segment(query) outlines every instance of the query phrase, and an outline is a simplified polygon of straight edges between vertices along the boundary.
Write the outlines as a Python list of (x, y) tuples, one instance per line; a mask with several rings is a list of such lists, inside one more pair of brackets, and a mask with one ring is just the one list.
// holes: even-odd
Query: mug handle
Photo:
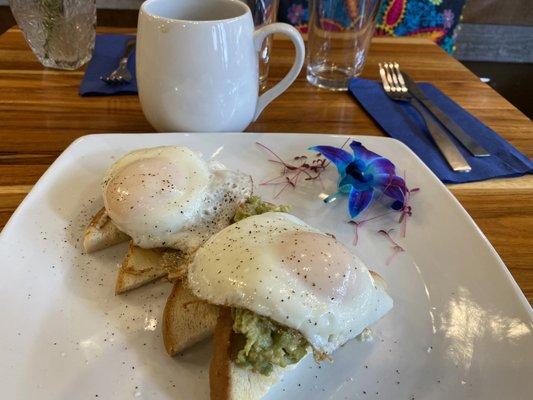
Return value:
[(290, 70), (280, 82), (264, 93), (258, 99), (256, 109), (253, 121), (256, 120), (267, 105), (287, 89), (294, 81), (297, 77), (304, 63), (305, 51), (305, 47), (303, 39), (299, 31), (289, 24), (283, 23), (273, 23), (260, 28), (254, 32), (253, 40), (255, 49), (258, 54), (261, 50), (263, 42), (267, 36), (275, 33), (279, 33), (288, 36), (293, 43), (295, 48), (295, 60)]

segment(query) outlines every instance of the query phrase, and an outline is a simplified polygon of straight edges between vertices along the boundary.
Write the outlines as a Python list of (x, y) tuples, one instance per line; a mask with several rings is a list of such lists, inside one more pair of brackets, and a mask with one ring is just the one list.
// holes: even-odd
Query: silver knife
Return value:
[(439, 122), (473, 155), (477, 157), (485, 157), (491, 154), (479, 144), (437, 106), (428, 99), (417, 84), (409, 75), (402, 71), (402, 74), (409, 92), (424, 105)]

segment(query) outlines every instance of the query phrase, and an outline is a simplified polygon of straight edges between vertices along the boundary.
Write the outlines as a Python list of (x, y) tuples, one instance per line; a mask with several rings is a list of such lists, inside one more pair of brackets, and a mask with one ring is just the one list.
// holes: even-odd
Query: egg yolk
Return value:
[(118, 223), (130, 225), (136, 221), (156, 224), (165, 222), (150, 217), (162, 216), (167, 212), (172, 212), (177, 217), (187, 217), (185, 215), (197, 199), (199, 193), (208, 182), (196, 176), (197, 172), (193, 170), (192, 173), (184, 173), (176, 161), (156, 157), (138, 160), (125, 166), (109, 181), (105, 192), (107, 209), (112, 219)]
[(306, 284), (311, 292), (328, 296), (332, 299), (337, 298), (343, 298), (351, 288), (349, 286), (357, 282), (354, 276), (357, 272), (357, 261), (349, 251), (332, 237), (318, 233), (302, 231), (282, 235), (276, 239), (278, 256), (281, 265), (300, 281)]

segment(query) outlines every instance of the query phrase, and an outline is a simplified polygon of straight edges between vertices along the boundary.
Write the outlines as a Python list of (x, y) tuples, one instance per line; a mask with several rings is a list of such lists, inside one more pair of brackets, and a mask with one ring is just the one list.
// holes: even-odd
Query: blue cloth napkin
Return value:
[(383, 130), (392, 137), (401, 141), (417, 154), (423, 161), (444, 183), (460, 183), (484, 180), (497, 177), (515, 177), (533, 172), (533, 164), (530, 159), (515, 148), (511, 144), (466, 111), (431, 84), (421, 82), (420, 87), (429, 99), (441, 109), (479, 143), (489, 151), (492, 156), (484, 157), (474, 157), (458, 142), (452, 137), (457, 146), (473, 169), (468, 173), (453, 172), (433, 142), (426, 130), (423, 120), (413, 108), (407, 103), (396, 102), (388, 98), (384, 92), (381, 83), (363, 79), (352, 79), (349, 84), (349, 90), (363, 107)]
[(128, 69), (132, 74), (133, 80), (128, 83), (117, 85), (113, 85), (107, 84), (100, 79), (101, 76), (105, 76), (118, 67), (118, 64), (125, 50), (127, 40), (135, 36), (130, 35), (102, 34), (96, 36), (95, 46), (92, 58), (88, 65), (83, 79), (80, 86), (79, 92), (80, 96), (97, 95), (132, 94), (137, 93), (137, 87), (135, 71), (135, 51), (131, 54), (128, 60)]

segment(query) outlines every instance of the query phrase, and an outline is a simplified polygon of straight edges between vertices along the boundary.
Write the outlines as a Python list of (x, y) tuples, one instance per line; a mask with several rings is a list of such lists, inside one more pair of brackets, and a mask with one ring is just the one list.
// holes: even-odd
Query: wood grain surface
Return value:
[[(77, 92), (84, 71), (67, 72), (45, 69), (38, 63), (16, 27), (0, 36), (0, 227), (4, 224), (32, 186), (59, 154), (78, 136), (95, 133), (153, 132), (152, 128), (143, 116), (137, 96), (80, 97)], [(377, 38), (373, 40), (363, 77), (377, 79), (377, 62), (395, 60), (417, 80), (430, 81), (471, 113), (496, 131), (529, 156), (533, 156), (533, 125), (530, 120), (458, 62), (431, 42), (419, 39), (405, 39)], [(533, 176), (510, 179), (500, 179), (483, 182), (448, 186), (451, 191), (468, 211), (499, 253), (529, 300), (533, 302)], [(345, 93), (321, 90), (307, 84), (303, 70), (299, 79), (264, 111), (258, 121), (249, 126), (249, 132), (312, 132), (346, 134), (384, 135), (354, 99)], [(289, 42), (276, 38), (271, 61), (270, 84), (276, 83), (286, 72), (292, 61), (292, 49)], [(124, 32), (128, 31), (115, 28), (100, 31)]]

